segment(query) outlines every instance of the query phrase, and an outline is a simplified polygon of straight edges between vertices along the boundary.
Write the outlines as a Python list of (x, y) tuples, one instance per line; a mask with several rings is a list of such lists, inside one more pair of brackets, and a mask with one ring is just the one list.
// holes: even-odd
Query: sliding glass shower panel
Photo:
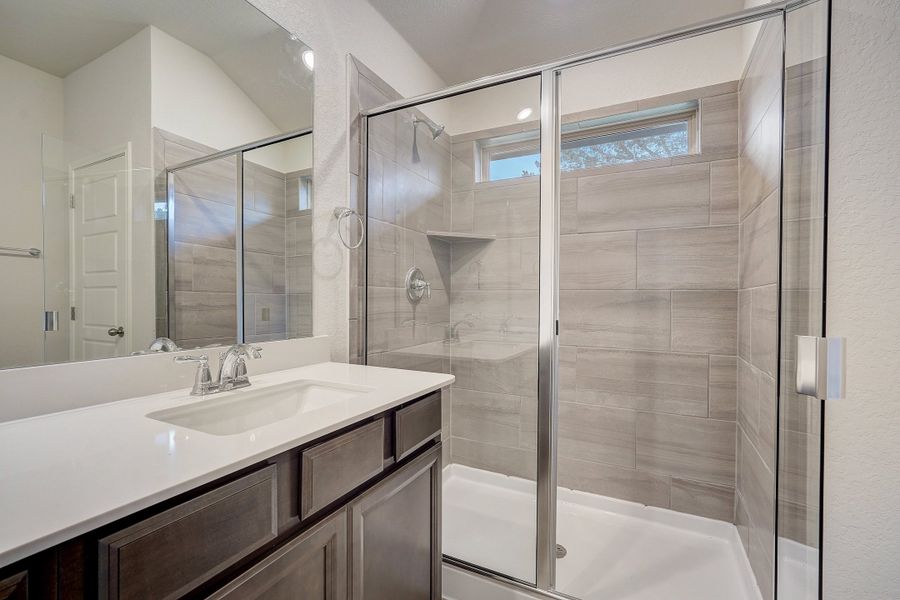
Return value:
[[(443, 552), (452, 559), (530, 583), (535, 581), (537, 410), (537, 360), (540, 209), (539, 79), (531, 78), (369, 118), (367, 128), (367, 363), (373, 365), (454, 373), (457, 382), (444, 395), (444, 443)], [(360, 79), (360, 98), (384, 95), (365, 76)]]
[(775, 360), (780, 162), (781, 17), (760, 24), (731, 28), (562, 70), (560, 77), (560, 153), (558, 465), (556, 590), (580, 598), (754, 599), (771, 595), (774, 553), (775, 417)]
[[(236, 157), (232, 155), (182, 168), (169, 174), (167, 227), (168, 269), (168, 335), (179, 347), (186, 348), (234, 344), (238, 339), (239, 331), (238, 306), (236, 290), (237, 272), (238, 197), (239, 183)], [(167, 164), (170, 150), (176, 163), (202, 157), (210, 151), (167, 144)]]
[(244, 340), (250, 343), (312, 336), (312, 163), (310, 134), (243, 152), (243, 264)]
[(822, 446), (823, 402), (815, 398), (797, 394), (795, 389), (797, 336), (822, 336), (824, 332), (824, 279), (826, 127), (828, 2), (822, 0), (787, 13), (787, 24), (784, 104), (784, 186), (782, 219), (782, 260), (780, 394), (777, 541), (777, 586), (779, 598), (811, 600), (819, 597), (820, 505)]

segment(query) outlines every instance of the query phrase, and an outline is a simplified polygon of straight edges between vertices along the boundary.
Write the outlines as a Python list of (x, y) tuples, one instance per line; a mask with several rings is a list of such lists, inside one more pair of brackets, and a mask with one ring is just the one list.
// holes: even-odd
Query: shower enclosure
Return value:
[(445, 593), (473, 573), (553, 597), (602, 598), (817, 598), (819, 593), (819, 513), (822, 401), (793, 392), (797, 335), (823, 336), (824, 241), (828, 3), (818, 0), (775, 3), (681, 31), (368, 109), (361, 124), (363, 194), (368, 233), (365, 244), (362, 353), (369, 365), (452, 372), (457, 380), (444, 398), (444, 531)]

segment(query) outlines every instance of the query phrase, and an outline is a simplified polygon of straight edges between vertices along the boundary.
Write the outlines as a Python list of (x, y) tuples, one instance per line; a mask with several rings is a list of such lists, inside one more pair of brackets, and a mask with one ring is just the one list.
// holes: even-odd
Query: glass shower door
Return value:
[(819, 598), (821, 530), (820, 505), (824, 404), (820, 399), (795, 393), (797, 336), (824, 336), (824, 288), (826, 127), (828, 2), (821, 0), (787, 13), (787, 32), (785, 54), (784, 177), (781, 225), (782, 233), (781, 358), (780, 362), (779, 455), (777, 518), (777, 590), (779, 598), (810, 600)]
[[(539, 79), (532, 78), (367, 118), (367, 189), (366, 358), (369, 365), (454, 373), (456, 381), (444, 396), (444, 436), (443, 553), (451, 560), (532, 584), (535, 580), (537, 415), (537, 362), (540, 207)], [(375, 82), (361, 76), (359, 93), (362, 104), (376, 105), (388, 101)]]
[[(557, 553), (555, 590), (577, 598), (771, 599), (773, 586), (777, 407), (776, 362), (781, 150), (782, 17), (751, 23), (563, 69), (559, 76), (559, 327)], [(749, 55), (742, 52), (745, 40), (755, 41)]]

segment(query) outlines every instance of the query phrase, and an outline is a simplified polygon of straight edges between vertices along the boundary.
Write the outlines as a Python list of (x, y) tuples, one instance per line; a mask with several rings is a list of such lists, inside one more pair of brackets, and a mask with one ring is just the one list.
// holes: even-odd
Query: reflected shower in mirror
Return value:
[(0, 224), (0, 274), (8, 289), (0, 300), (0, 332), (8, 342), (0, 350), (0, 368), (84, 360), (311, 335), (311, 243), (313, 65), (310, 48), (244, 0), (173, 0), (67, 3), (60, 0), (14, 0), (0, 7), (0, 88), (0, 123), (4, 206), (11, 217)]

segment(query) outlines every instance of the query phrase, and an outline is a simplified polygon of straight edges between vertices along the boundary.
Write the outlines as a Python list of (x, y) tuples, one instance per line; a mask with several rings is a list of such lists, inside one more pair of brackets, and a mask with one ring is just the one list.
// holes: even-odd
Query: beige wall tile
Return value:
[(752, 290), (748, 289), (743, 289), (738, 291), (738, 333), (737, 354), (747, 361), (751, 361), (751, 342)]
[(731, 422), (692, 417), (647, 413), (639, 413), (637, 419), (637, 466), (639, 470), (726, 486), (731, 485), (734, 479), (735, 449), (735, 425)]
[(776, 466), (776, 446), (777, 408), (776, 383), (774, 378), (762, 373), (758, 373), (759, 387), (759, 401), (760, 409), (757, 450), (770, 471), (775, 472)]
[(724, 486), (673, 478), (671, 484), (671, 509), (678, 511), (724, 521), (731, 523), (734, 519), (734, 505), (735, 491), (733, 486)]
[(776, 284), (752, 289), (751, 330), (751, 361), (755, 366), (769, 375), (774, 377), (776, 373), (777, 339), (777, 308), (778, 296)]
[(560, 183), (560, 230), (561, 234), (578, 233), (578, 228), (577, 196), (578, 182), (578, 178), (569, 178), (563, 177)]
[(739, 177), (738, 160), (732, 159), (710, 163), (710, 210), (709, 221), (710, 225), (729, 224), (738, 224), (739, 198)]
[(824, 63), (818, 62), (815, 67), (806, 72), (787, 77), (785, 81), (785, 147), (791, 149), (812, 146), (824, 143), (825, 129), (825, 111), (824, 102), (826, 97), (825, 88), (827, 84)]
[(456, 463), (531, 480), (536, 480), (536, 451), (488, 444), (461, 438), (453, 437), (452, 442), (452, 460)]
[(759, 426), (759, 416), (760, 412), (759, 401), (759, 380), (756, 372), (751, 365), (739, 357), (737, 370), (738, 400), (737, 420), (744, 431), (755, 443)]
[(567, 345), (663, 350), (668, 350), (670, 342), (670, 295), (668, 291), (585, 291), (561, 290), (560, 295), (560, 344)]
[(757, 39), (750, 61), (740, 87), (740, 117), (741, 145), (745, 146), (747, 142), (773, 100), (781, 94), (782, 68), (782, 40), (781, 27), (771, 20), (765, 23)]
[(312, 256), (298, 256), (296, 257), (287, 257), (286, 262), (287, 282), (286, 291), (293, 294), (302, 293), (311, 293), (312, 269)]
[(474, 205), (474, 232), (492, 234), (503, 237), (537, 236), (539, 232), (539, 184), (536, 177), (525, 182), (505, 183), (501, 185), (485, 186), (476, 187)]
[(735, 225), (684, 229), (672, 229), (638, 232), (637, 253), (638, 287), (644, 289), (733, 289), (737, 287), (738, 245), (738, 229)]
[(704, 355), (679, 354), (663, 352), (648, 352), (579, 348), (577, 352), (577, 398), (579, 402), (631, 409), (705, 417), (708, 413), (708, 358)]
[(176, 342), (191, 339), (220, 338), (236, 340), (236, 299), (233, 293), (187, 292), (175, 292), (175, 328)]
[(724, 291), (673, 291), (671, 320), (672, 334), (672, 350), (688, 352), (699, 352), (725, 354), (735, 354), (737, 347), (737, 291), (726, 290)]
[(668, 508), (670, 491), (669, 477), (610, 465), (560, 457), (558, 465), (558, 482), (561, 487), (569, 488), (659, 507)]
[(215, 247), (235, 249), (235, 210), (233, 206), (213, 201), (176, 193), (175, 200), (176, 222), (174, 234), (175, 241)]
[[(177, 171), (175, 175), (175, 189), (176, 193), (234, 206), (237, 194), (236, 164), (233, 156), (229, 158), (211, 161)], [(166, 163), (170, 166), (184, 161), (200, 157), (206, 153), (191, 150), (177, 144), (166, 142)]]
[(490, 242), (456, 243), (452, 245), (452, 290), (481, 290), (538, 289), (539, 257), (539, 239), (535, 237), (523, 238), (499, 239)]
[(777, 282), (778, 270), (778, 204), (779, 196), (776, 190), (769, 197), (744, 219), (741, 226), (740, 261), (740, 288), (748, 288), (771, 284)]
[(634, 468), (635, 462), (635, 425), (636, 415), (635, 411), (566, 402), (560, 402), (558, 420), (559, 424), (558, 437), (559, 456)]
[(284, 256), (286, 247), (285, 239), (286, 233), (286, 223), (285, 218), (271, 215), (253, 210), (244, 209), (243, 225), (244, 246), (245, 250), (269, 253)]
[(748, 438), (744, 437), (741, 444), (741, 478), (739, 482), (739, 489), (746, 504), (746, 508), (751, 521), (755, 527), (759, 527), (771, 535), (774, 530), (774, 498), (775, 480), (774, 475), (767, 467), (754, 446)]
[(482, 361), (478, 362), (462, 359), (454, 359), (451, 370), (456, 377), (455, 389), (466, 389), (505, 394), (511, 394), (530, 397), (537, 395), (537, 347), (520, 356), (506, 361)]
[(736, 420), (737, 404), (737, 358), (733, 356), (725, 356), (709, 355), (709, 418), (732, 421)]
[(636, 285), (636, 232), (603, 233), (562, 235), (560, 239), (560, 289), (634, 289)]
[(519, 431), (521, 407), (521, 400), (519, 396), (480, 392), (456, 387), (453, 392), (452, 407), (452, 436), (490, 444), (514, 447), (519, 447)]
[(736, 158), (738, 154), (738, 93), (731, 93), (702, 98), (700, 102), (701, 137), (701, 153), (704, 160)]
[(277, 338), (269, 337), (269, 339), (284, 339), (286, 330), (286, 297), (282, 294), (252, 294), (253, 301), (247, 314), (250, 318), (253, 335), (276, 335)]
[(578, 180), (577, 201), (578, 231), (582, 233), (647, 228), (705, 225), (709, 220), (709, 167), (706, 163), (584, 177)]
[(781, 135), (780, 102), (775, 99), (757, 129), (747, 143), (739, 159), (740, 177), (740, 213), (743, 218), (779, 186), (781, 158)]

